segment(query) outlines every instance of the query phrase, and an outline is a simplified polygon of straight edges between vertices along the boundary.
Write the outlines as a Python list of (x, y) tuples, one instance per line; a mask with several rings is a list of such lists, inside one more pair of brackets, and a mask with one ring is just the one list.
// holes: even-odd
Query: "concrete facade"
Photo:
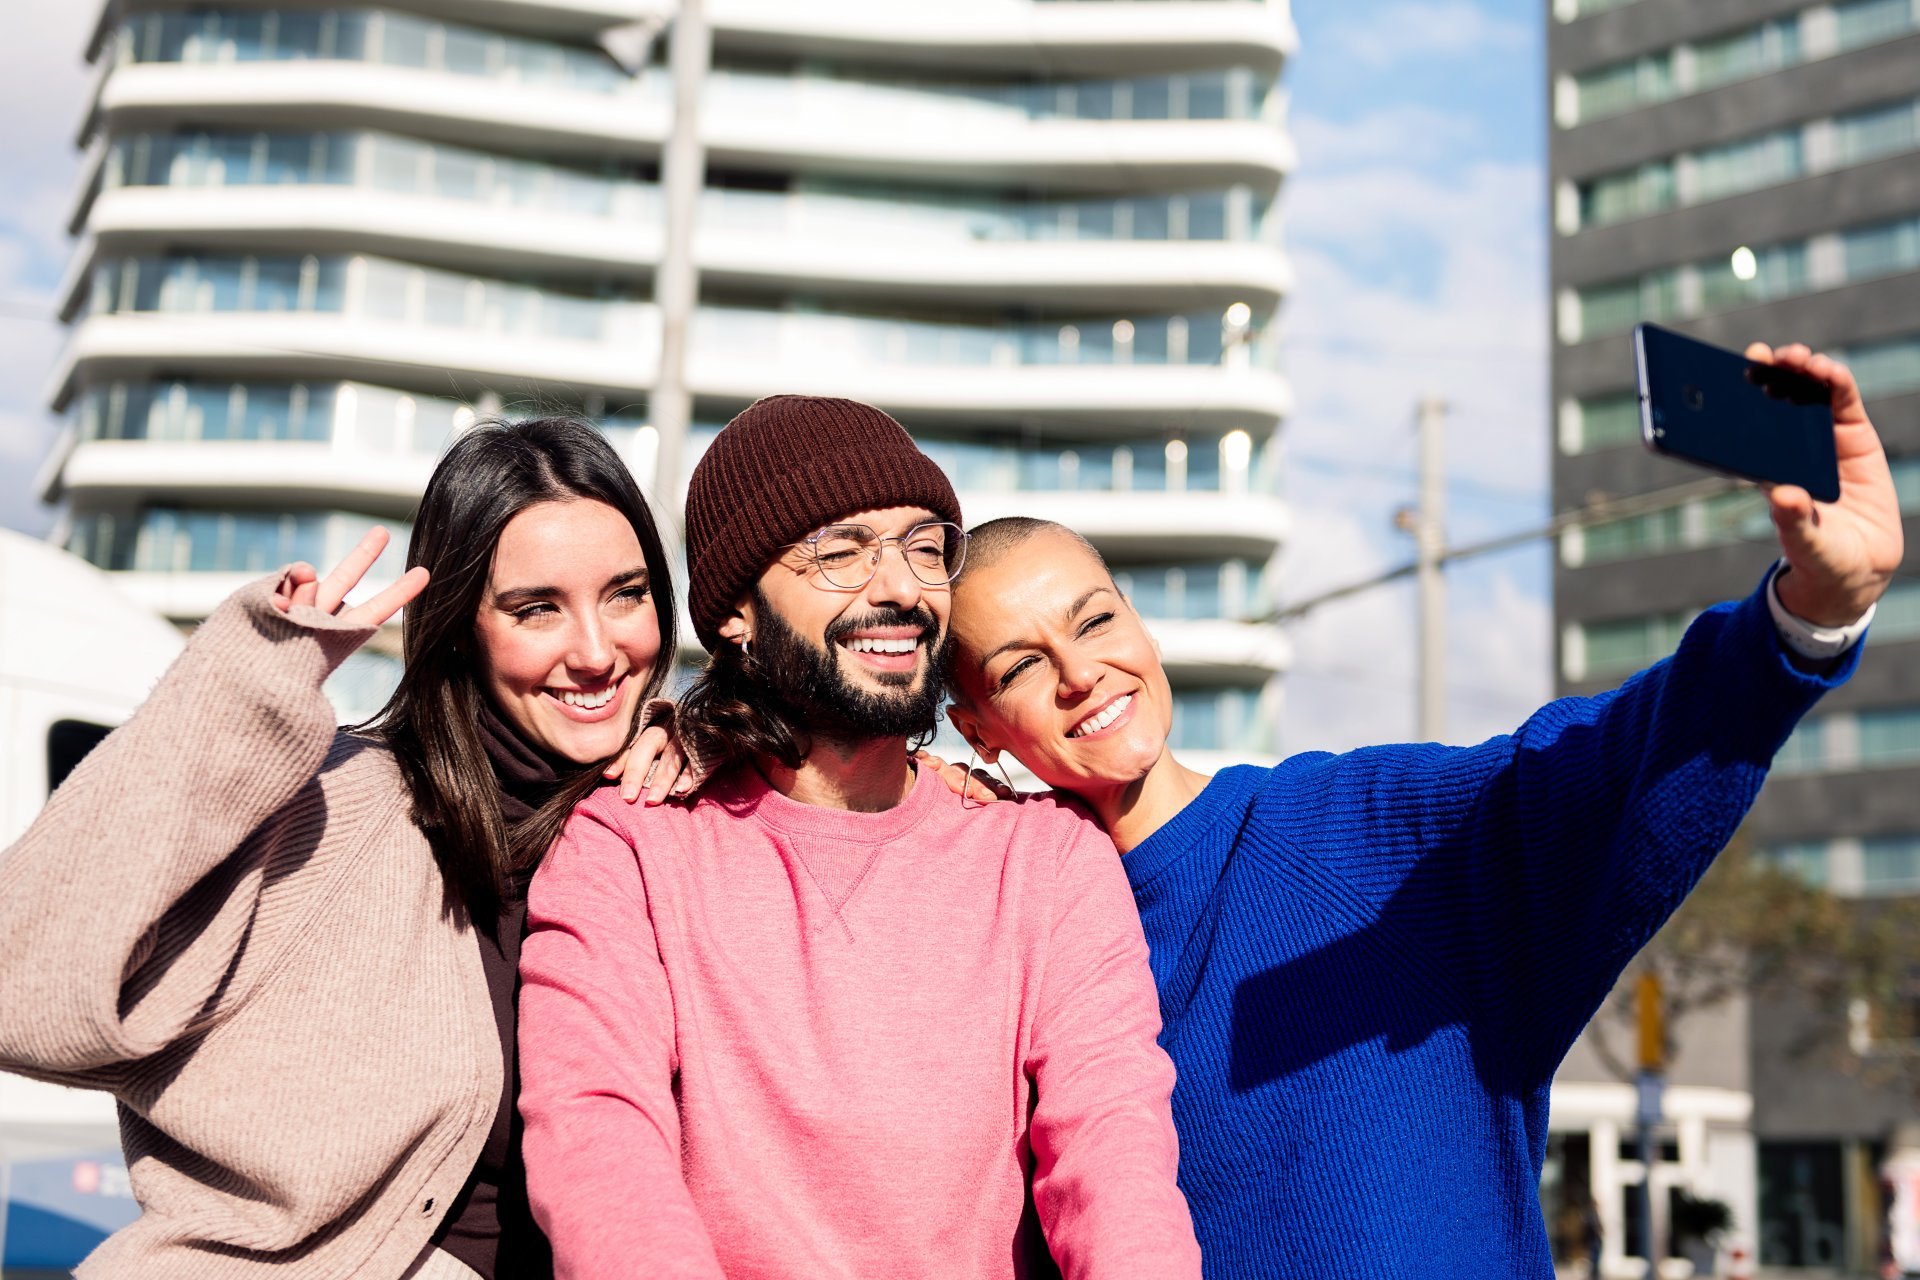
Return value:
[[(1297, 41), (1287, 2), (1049, 3), (1044, 0), (950, 0), (903, 9), (884, 0), (794, 5), (712, 0), (713, 53), (699, 120), (707, 160), (694, 253), (702, 278), (686, 370), (696, 416), (683, 468), (735, 412), (763, 394), (810, 392), (863, 398), (899, 416), (954, 478), (970, 521), (1019, 512), (1073, 523), (1111, 557), (1166, 648), (1182, 745), (1220, 763), (1268, 757), (1289, 646), (1270, 612), (1273, 562), (1289, 532), (1273, 440), (1291, 405), (1272, 320), (1293, 279), (1276, 206), (1294, 158), (1281, 75)], [(399, 0), (348, 10), (236, 0), (183, 10), (168, 0), (113, 0), (89, 50), (101, 77), (79, 137), (89, 156), (70, 222), (80, 244), (61, 307), (73, 331), (48, 393), (72, 424), (41, 471), (41, 494), (64, 509), (58, 539), (164, 615), (191, 624), (241, 581), (290, 560), (335, 561), (370, 521), (403, 522), (447, 440), (479, 416), (572, 412), (595, 417), (651, 489), (658, 441), (647, 410), (661, 338), (652, 285), (665, 237), (659, 163), (673, 108), (663, 42), (625, 71), (599, 46), (639, 19), (658, 33), (674, 13), (667, 0)], [(394, 663), (363, 651), (349, 720), (376, 708)], [(657, 485), (662, 503), (678, 503), (684, 472)]]
[[(1548, 30), (1549, 167), (1555, 336), (1551, 383), (1558, 432), (1551, 479), (1555, 511), (1698, 483), (1705, 473), (1657, 458), (1618, 428), (1621, 400), (1635, 389), (1628, 321), (1595, 305), (1603, 288), (1639, 280), (1638, 315), (1728, 347), (1799, 340), (1824, 350), (1895, 352), (1866, 389), (1875, 422), (1896, 462), (1920, 456), (1920, 377), (1886, 370), (1920, 351), (1920, 263), (1898, 254), (1870, 261), (1858, 242), (1868, 229), (1905, 224), (1920, 214), (1920, 122), (1903, 126), (1899, 110), (1920, 96), (1920, 5), (1759, 0), (1630, 0), (1612, 5), (1562, 1)], [(1846, 1010), (1743, 1004), (1740, 1013), (1694, 1029), (1712, 1048), (1673, 1065), (1675, 1087), (1715, 1082), (1751, 1100), (1743, 1131), (1757, 1159), (1727, 1163), (1695, 1189), (1729, 1200), (1769, 1266), (1865, 1267), (1876, 1244), (1871, 1179), (1859, 1175), (1913, 1104), (1846, 1059)], [(1749, 593), (1775, 554), (1762, 510), (1759, 525), (1714, 524), (1710, 512), (1678, 510), (1673, 527), (1592, 555), (1593, 533), (1564, 537), (1555, 564), (1556, 684), (1563, 694), (1591, 693), (1614, 685), (1632, 669), (1623, 658), (1591, 662), (1596, 636), (1648, 623), (1646, 662), (1669, 649), (1686, 617), (1712, 603)], [(1826, 757), (1770, 780), (1746, 830), (1761, 857), (1792, 847), (1835, 892), (1874, 895), (1920, 888), (1863, 871), (1863, 845), (1920, 839), (1920, 752), (1885, 751), (1866, 758), (1829, 747)], [(1856, 679), (1818, 709), (1856, 737), (1861, 718), (1920, 707), (1920, 634), (1888, 615)], [(1741, 248), (1792, 259), (1780, 277), (1738, 287)], [(1875, 112), (1895, 126), (1850, 154), (1834, 140)], [(1610, 405), (1616, 428), (1589, 444), (1574, 406)], [(1563, 1088), (1605, 1077), (1594, 1055), (1582, 1048), (1568, 1061)], [(1757, 156), (1770, 135), (1790, 160), (1767, 172)], [(1906, 494), (1908, 539), (1920, 538), (1920, 493)], [(1632, 62), (1638, 67), (1605, 89), (1606, 71)], [(1616, 204), (1603, 210), (1601, 179), (1612, 181)], [(1708, 164), (1721, 165), (1713, 191), (1701, 181)]]

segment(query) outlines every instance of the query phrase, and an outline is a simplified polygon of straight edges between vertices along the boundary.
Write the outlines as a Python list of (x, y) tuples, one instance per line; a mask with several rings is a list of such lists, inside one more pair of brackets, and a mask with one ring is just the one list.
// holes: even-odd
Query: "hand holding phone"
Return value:
[(1772, 518), (1789, 568), (1776, 584), (1782, 604), (1796, 616), (1820, 626), (1839, 627), (1854, 623), (1884, 594), (1905, 555), (1902, 513), (1886, 456), (1850, 370), (1836, 360), (1796, 343), (1775, 350), (1755, 342), (1746, 349), (1746, 359), (1805, 375), (1828, 387), (1840, 496), (1835, 504), (1817, 503), (1803, 486), (1780, 484), (1767, 488)]
[[(1674, 449), (1660, 450), (1764, 482), (1776, 531), (1788, 567), (1776, 583), (1781, 602), (1794, 615), (1819, 626), (1840, 627), (1856, 623), (1885, 592), (1905, 554), (1902, 515), (1887, 459), (1852, 375), (1844, 365), (1799, 343), (1775, 349), (1754, 342), (1742, 356), (1644, 325), (1634, 335), (1640, 366), (1644, 432), (1651, 447), (1675, 441), (1671, 404), (1675, 393), (1686, 412), (1704, 413), (1708, 396), (1758, 400), (1759, 412), (1803, 413), (1816, 408), (1830, 423), (1824, 450), (1787, 454), (1804, 466), (1806, 458), (1832, 457), (1832, 485), (1829, 489), (1818, 466), (1806, 473), (1810, 486), (1772, 466), (1730, 466), (1721, 452), (1708, 459)], [(1722, 371), (1706, 384), (1686, 377), (1650, 377), (1649, 365), (1672, 370), (1648, 352), (1667, 345), (1668, 336), (1712, 354)], [(1810, 406), (1782, 398), (1780, 410), (1769, 394), (1785, 388), (1804, 401), (1809, 384), (1824, 390), (1825, 406)], [(1700, 409), (1688, 409), (1687, 387), (1699, 392)], [(1657, 398), (1667, 410), (1658, 424), (1651, 414)], [(1732, 360), (1737, 382), (1726, 381), (1727, 360)], [(1813, 485), (1835, 495), (1816, 501)], [(1666, 428), (1662, 436), (1653, 435), (1654, 426)]]

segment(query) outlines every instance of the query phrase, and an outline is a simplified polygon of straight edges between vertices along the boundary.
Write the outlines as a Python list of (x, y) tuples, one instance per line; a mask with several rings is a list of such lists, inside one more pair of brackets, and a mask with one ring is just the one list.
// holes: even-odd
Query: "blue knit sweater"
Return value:
[(1538, 1196), (1553, 1072), (1630, 960), (1681, 901), (1744, 818), (1775, 752), (1808, 707), (1852, 672), (1859, 646), (1818, 677), (1793, 666), (1759, 592), (1696, 619), (1675, 655), (1604, 696), (1549, 703), (1514, 734), (1471, 747), (1395, 746), (1297, 756), (1273, 768), (1233, 767), (1124, 860), (1145, 926), (1164, 1019), (1162, 1042), (1179, 1070), (1172, 1106), (1181, 1140), (1180, 1182), (1190, 1202), (1209, 1277), (1357, 1280), (1362, 1277), (1550, 1278), (1553, 1274)]

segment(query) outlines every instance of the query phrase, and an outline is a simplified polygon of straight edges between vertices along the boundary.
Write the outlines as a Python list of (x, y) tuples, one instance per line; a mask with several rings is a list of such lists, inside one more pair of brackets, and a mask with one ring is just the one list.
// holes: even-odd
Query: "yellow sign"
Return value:
[(1636, 1001), (1638, 1020), (1638, 1065), (1642, 1071), (1658, 1072), (1664, 1069), (1665, 1042), (1662, 991), (1660, 980), (1654, 972), (1642, 972), (1638, 980)]

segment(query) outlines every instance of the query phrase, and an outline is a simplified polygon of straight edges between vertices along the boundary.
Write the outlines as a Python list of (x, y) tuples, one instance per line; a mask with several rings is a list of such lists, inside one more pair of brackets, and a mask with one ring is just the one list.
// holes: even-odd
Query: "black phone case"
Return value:
[(1641, 324), (1634, 331), (1643, 438), (1648, 447), (1664, 455), (1753, 481), (1799, 485), (1823, 503), (1837, 501), (1840, 494), (1829, 393), (1825, 385), (1801, 374), (1750, 362), (1742, 355), (1654, 325)]

